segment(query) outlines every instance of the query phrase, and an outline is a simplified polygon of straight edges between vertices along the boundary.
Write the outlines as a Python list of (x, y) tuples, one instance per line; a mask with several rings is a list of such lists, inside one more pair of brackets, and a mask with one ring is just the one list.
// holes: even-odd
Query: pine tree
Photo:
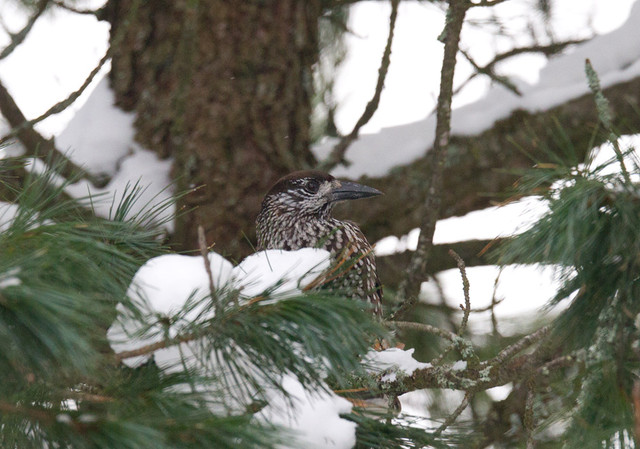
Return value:
[[(636, 447), (640, 422), (637, 416), (640, 404), (639, 356), (640, 332), (640, 197), (638, 182), (640, 162), (634, 148), (623, 150), (619, 141), (620, 137), (612, 127), (608, 103), (602, 93), (596, 73), (587, 60), (586, 70), (602, 127), (614, 156), (603, 162), (597, 162), (593, 151), (582, 161), (576, 158), (570, 145), (566, 145), (566, 158), (556, 157), (546, 153), (550, 159), (538, 161), (537, 169), (527, 173), (520, 184), (523, 192), (544, 192), (550, 211), (531, 228), (504, 247), (501, 262), (507, 264), (519, 261), (555, 265), (563, 285), (549, 306), (563, 302), (568, 305), (553, 324), (549, 353), (560, 352), (562, 369), (553, 374), (553, 394), (540, 389), (538, 395), (538, 418), (546, 418), (546, 425), (561, 419), (568, 421), (561, 438), (563, 447), (623, 448)], [(558, 400), (563, 404), (552, 413), (543, 412), (558, 405)], [(543, 425), (539, 434), (545, 435)]]
[[(99, 198), (64, 199), (64, 182), (55, 187), (55, 169), (40, 174), (32, 170), (21, 187), (10, 186), (15, 202), (2, 214), (0, 240), (0, 329), (3, 343), (0, 353), (0, 446), (7, 448), (67, 447), (72, 448), (271, 448), (285, 443), (296, 448), (294, 436), (258, 416), (274, 390), (286, 394), (282, 384), (283, 375), (291, 375), (310, 392), (347, 386), (355, 379), (366, 379), (372, 390), (375, 383), (365, 370), (360, 358), (369, 350), (373, 337), (386, 335), (362, 303), (317, 292), (283, 296), (275, 285), (248, 299), (230, 285), (218, 285), (201, 297), (194, 296), (171, 315), (150, 314), (129, 288), (135, 273), (149, 258), (165, 253), (159, 219), (168, 203), (137, 213), (132, 212), (141, 188), (133, 185), (113, 206), (110, 219), (100, 219), (85, 211)], [(396, 447), (400, 442), (407, 447), (441, 446), (443, 438), (404, 423), (373, 419), (355, 411), (346, 417), (359, 424), (358, 437), (365, 447)], [(133, 351), (113, 353), (107, 331), (124, 313), (137, 324), (138, 338), (150, 338), (155, 344), (136, 347)], [(192, 350), (198, 363), (189, 363), (186, 358), (168, 367), (154, 362), (153, 352), (172, 347)], [(26, 160), (4, 161), (3, 182), (9, 173), (6, 168), (26, 165)], [(121, 362), (141, 354), (148, 359), (133, 368)], [(168, 332), (195, 310), (199, 312), (175, 333)]]

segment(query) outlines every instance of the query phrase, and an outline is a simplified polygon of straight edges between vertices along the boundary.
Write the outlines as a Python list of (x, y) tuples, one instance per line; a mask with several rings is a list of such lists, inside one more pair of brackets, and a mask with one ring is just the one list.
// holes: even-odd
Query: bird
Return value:
[(378, 276), (376, 262), (372, 247), (356, 223), (336, 219), (331, 215), (334, 205), (339, 202), (382, 195), (380, 190), (353, 182), (339, 180), (324, 172), (313, 170), (305, 170), (291, 173), (279, 179), (267, 193), (263, 199), (256, 223), (258, 250), (276, 249), (295, 250), (305, 247), (313, 247), (327, 250), (331, 254), (333, 267), (325, 277), (323, 287), (370, 303), (373, 315), (382, 318), (382, 289)]

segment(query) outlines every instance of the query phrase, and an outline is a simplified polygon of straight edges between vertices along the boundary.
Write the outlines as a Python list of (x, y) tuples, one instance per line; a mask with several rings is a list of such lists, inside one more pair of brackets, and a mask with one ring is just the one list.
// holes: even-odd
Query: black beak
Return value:
[(382, 195), (382, 192), (374, 188), (362, 185), (354, 182), (344, 181), (340, 181), (340, 186), (331, 190), (330, 196), (331, 202), (336, 202), (370, 197), (375, 196)]

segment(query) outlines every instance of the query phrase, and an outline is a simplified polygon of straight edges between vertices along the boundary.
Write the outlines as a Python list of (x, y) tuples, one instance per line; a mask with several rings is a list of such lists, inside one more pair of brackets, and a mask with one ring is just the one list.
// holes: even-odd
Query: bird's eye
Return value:
[(309, 179), (305, 184), (305, 190), (306, 190), (311, 193), (317, 193), (319, 189), (320, 185), (319, 181), (318, 181), (314, 179)]

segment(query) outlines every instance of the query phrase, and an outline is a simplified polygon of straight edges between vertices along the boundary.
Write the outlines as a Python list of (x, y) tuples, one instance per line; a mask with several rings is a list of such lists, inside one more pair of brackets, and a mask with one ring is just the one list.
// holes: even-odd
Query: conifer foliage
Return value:
[[(564, 352), (568, 368), (555, 377), (561, 382), (556, 386), (554, 402), (563, 401), (564, 411), (546, 415), (550, 423), (561, 417), (569, 422), (562, 436), (564, 447), (636, 447), (640, 422), (640, 346), (640, 192), (639, 187), (640, 161), (635, 150), (621, 148), (620, 137), (612, 128), (608, 104), (601, 91), (597, 76), (587, 60), (586, 70), (602, 126), (609, 140), (605, 147), (612, 155), (608, 159), (596, 158), (597, 153), (592, 153), (583, 161), (557, 158), (539, 162), (536, 169), (527, 173), (521, 184), (523, 190), (530, 193), (544, 191), (550, 211), (534, 226), (503, 248), (503, 263), (519, 262), (556, 264), (563, 285), (550, 305), (566, 304), (566, 309), (557, 317), (550, 343), (555, 350)], [(542, 393), (539, 398), (541, 407), (550, 405), (550, 395)]]
[[(101, 219), (88, 212), (96, 198), (65, 199), (63, 182), (56, 187), (55, 167), (44, 173), (31, 172), (19, 188), (4, 182), (5, 189), (12, 189), (14, 204), (3, 208), (0, 238), (0, 368), (0, 446), (4, 448), (203, 448), (250, 448), (297, 447), (295, 436), (269, 422), (261, 413), (276, 393), (287, 400), (288, 394), (282, 386), (285, 376), (300, 383), (311, 395), (328, 391), (327, 378), (333, 386), (347, 385), (349, 378), (367, 376), (359, 357), (368, 351), (373, 338), (386, 336), (362, 303), (317, 293), (279, 293), (280, 283), (248, 297), (230, 283), (213, 287), (204, 297), (193, 295), (171, 314), (148, 313), (143, 300), (132, 294), (131, 281), (144, 262), (165, 252), (158, 220), (169, 203), (134, 213), (139, 187), (133, 185), (112, 208), (111, 219)], [(151, 338), (155, 344), (139, 346), (129, 353), (113, 351), (109, 330), (125, 311), (127, 319), (137, 321), (138, 338)], [(154, 351), (169, 348), (188, 348), (192, 357), (165, 366), (155, 362)], [(390, 441), (408, 441), (410, 428), (387, 425), (387, 430), (395, 429)], [(363, 425), (360, 433), (373, 442), (385, 423), (376, 426)], [(125, 364), (134, 355), (146, 357), (143, 363)], [(351, 419), (365, 424), (376, 422), (355, 414)], [(427, 433), (412, 441), (433, 440)], [(12, 167), (28, 164), (27, 160), (16, 160)], [(5, 169), (2, 178), (8, 181), (9, 169)]]

